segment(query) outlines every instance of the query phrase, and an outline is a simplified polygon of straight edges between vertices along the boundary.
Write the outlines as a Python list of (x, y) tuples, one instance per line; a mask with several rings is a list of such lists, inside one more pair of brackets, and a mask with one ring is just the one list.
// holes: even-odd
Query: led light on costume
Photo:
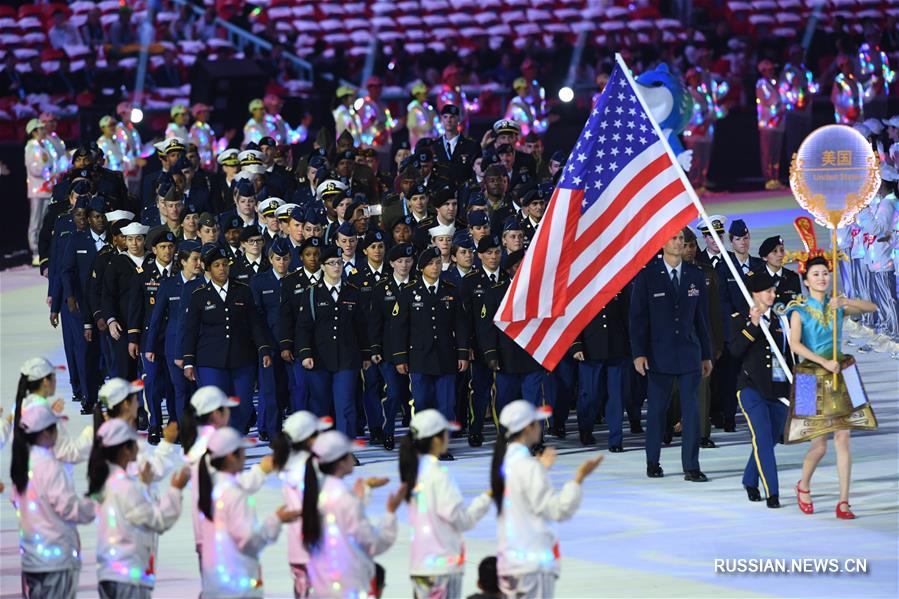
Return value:
[(548, 125), (546, 118), (542, 118), (538, 115), (537, 108), (525, 98), (517, 96), (510, 100), (505, 113), (504, 118), (508, 120), (513, 120), (519, 123), (521, 127), (521, 136), (523, 137), (532, 132), (539, 134), (545, 133)]
[(267, 113), (264, 118), (266, 126), (271, 137), (276, 141), (277, 145), (291, 145), (301, 143), (306, 140), (308, 133), (308, 129), (301, 123), (296, 129), (292, 128), (280, 114), (271, 114)]
[(358, 116), (352, 106), (347, 106), (340, 104), (331, 112), (335, 122), (336, 138), (339, 138), (342, 133), (346, 131), (353, 137), (355, 145), (361, 142), (360, 131), (361, 128)]
[(241, 146), (242, 148), (252, 142), (258, 144), (261, 139), (269, 135), (269, 130), (264, 117), (260, 123), (251, 117), (244, 126), (243, 130), (244, 138)]
[(841, 124), (852, 124), (864, 120), (864, 90), (862, 85), (853, 74), (840, 73), (835, 76), (831, 98), (834, 108), (835, 122)]
[(25, 152), (26, 160), (28, 191), (28, 197), (47, 197), (51, 195), (55, 175), (54, 164), (51, 154), (41, 140), (32, 139), (27, 142)]
[(108, 137), (102, 134), (97, 140), (97, 145), (104, 154), (105, 162), (105, 167), (111, 170), (124, 173), (128, 165), (127, 155), (123, 151), (121, 141), (114, 132), (112, 136)]
[(865, 99), (870, 100), (879, 95), (889, 96), (889, 88), (895, 80), (896, 74), (890, 67), (889, 59), (886, 53), (877, 45), (873, 46), (866, 42), (859, 47), (858, 60), (860, 79), (863, 83)]
[(803, 64), (797, 64), (787, 63), (782, 71), (778, 85), (779, 91), (786, 111), (799, 110), (811, 110), (811, 97), (819, 91), (819, 86), (814, 80), (812, 72)]
[(132, 122), (119, 122), (117, 125), (115, 135), (117, 141), (125, 158), (125, 177), (129, 178), (138, 176), (140, 172), (140, 166), (137, 165), (137, 158), (142, 158), (142, 141), (139, 132)]
[(180, 139), (185, 140), (189, 139), (189, 129), (185, 126), (178, 125), (173, 122), (169, 122), (165, 131), (165, 135), (166, 139), (176, 137)]
[(774, 79), (769, 79), (762, 77), (757, 80), (756, 89), (756, 98), (758, 122), (758, 128), (762, 129), (769, 128), (782, 128), (785, 114), (785, 106), (778, 90), (777, 81)]
[(406, 127), (409, 132), (409, 141), (410, 147), (414, 148), (420, 139), (434, 137), (441, 135), (440, 121), (436, 111), (427, 101), (421, 102), (417, 99), (413, 99), (407, 106)]
[(365, 96), (358, 112), (360, 127), (360, 141), (363, 146), (372, 147), (376, 149), (387, 148), (391, 145), (391, 132), (398, 126), (398, 121), (393, 118), (388, 108), (382, 103), (373, 99), (369, 96)]
[(192, 125), (189, 132), (189, 141), (197, 146), (200, 159), (200, 163), (202, 168), (208, 171), (214, 171), (216, 166), (216, 159), (217, 155), (227, 149), (228, 141), (226, 138), (216, 138), (214, 131), (208, 123), (197, 120)]

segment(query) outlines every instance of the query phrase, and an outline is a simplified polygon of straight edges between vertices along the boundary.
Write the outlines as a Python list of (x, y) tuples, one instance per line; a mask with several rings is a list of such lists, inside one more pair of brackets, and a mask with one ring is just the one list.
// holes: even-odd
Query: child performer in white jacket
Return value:
[(405, 489), (403, 484), (387, 499), (387, 512), (378, 526), (374, 526), (365, 515), (363, 501), (365, 482), (359, 478), (352, 489), (343, 479), (352, 472), (354, 465), (351, 442), (343, 433), (331, 430), (319, 435), (312, 447), (314, 460), (307, 460), (304, 484), (302, 533), (304, 544), (309, 552), (308, 571), (313, 597), (342, 599), (348, 597), (359, 599), (375, 596), (375, 565), (373, 557), (386, 551), (395, 542), (397, 529), (395, 512), (405, 496)]
[[(138, 395), (143, 389), (142, 381), (129, 382), (121, 378), (112, 378), (102, 385), (99, 391), (99, 400), (95, 406), (94, 417), (94, 430), (98, 430), (105, 421), (114, 418), (124, 420), (135, 432), (137, 429)], [(147, 466), (149, 466), (151, 483), (162, 480), (178, 466), (183, 465), (183, 456), (180, 448), (174, 444), (178, 435), (177, 423), (173, 421), (163, 430), (163, 438), (157, 446), (153, 447), (142, 437), (138, 442), (138, 454), (136, 460), (128, 465), (128, 471), (133, 476), (141, 476)], [(105, 417), (103, 413), (104, 405), (106, 409)]]
[[(286, 506), (293, 510), (302, 510), (305, 471), (307, 461), (311, 455), (312, 445), (319, 433), (333, 427), (333, 420), (329, 417), (320, 418), (307, 411), (298, 411), (290, 415), (283, 423), (282, 430), (272, 441), (273, 460), (275, 469), (279, 470), (282, 483), (282, 492)], [(303, 544), (302, 531), (302, 520), (300, 519), (287, 525), (288, 545), (288, 561), (294, 580), (294, 595), (296, 599), (306, 598), (310, 590), (307, 571), (308, 553)]]
[[(216, 430), (228, 425), (230, 417), (230, 408), (239, 404), (239, 398), (226, 396), (222, 390), (214, 386), (205, 386), (199, 388), (192, 396), (190, 401), (185, 407), (182, 417), (181, 441), (183, 450), (191, 467), (191, 508), (196, 550), (202, 574), (202, 552), (201, 521), (203, 517), (198, 508), (198, 483), (199, 463), (206, 452), (208, 440)], [(263, 486), (266, 477), (272, 470), (272, 456), (264, 456), (260, 462), (249, 469), (237, 474), (236, 479), (242, 488), (249, 494), (254, 494)]]
[(256, 516), (253, 497), (238, 483), (237, 476), (243, 470), (245, 459), (244, 449), (250, 446), (234, 428), (223, 427), (216, 430), (208, 439), (206, 453), (199, 463), (198, 474), (198, 506), (204, 517), (201, 521), (202, 555), (202, 598), (263, 597), (262, 575), (259, 557), (263, 548), (278, 539), (282, 523), (289, 523), (299, 518), (301, 512), (290, 510), (283, 505), (261, 523)]
[(447, 468), (438, 460), (448, 449), (450, 431), (460, 430), (457, 424), (448, 422), (437, 409), (417, 410), (410, 423), (410, 432), (401, 442), (399, 457), (400, 478), (407, 488), (406, 499), (409, 503), (409, 518), (413, 532), (409, 573), (412, 580), (415, 599), (455, 599), (461, 597), (465, 557), (463, 532), (472, 528), (485, 514), (490, 506), (490, 491), (480, 494), (466, 508), (461, 492)]
[(97, 534), (98, 595), (102, 599), (149, 599), (156, 580), (155, 559), (157, 536), (170, 528), (180, 516), (182, 503), (182, 490), (189, 480), (189, 469), (184, 467), (173, 475), (169, 489), (157, 500), (148, 493), (146, 486), (152, 477), (150, 464), (145, 465), (141, 480), (127, 472), (128, 466), (137, 459), (139, 435), (124, 419), (112, 418), (99, 427), (88, 465), (89, 495), (99, 501)]
[(498, 535), (497, 568), (502, 592), (506, 597), (552, 599), (559, 570), (559, 555), (558, 543), (550, 526), (550, 521), (563, 521), (573, 516), (579, 505), (582, 495), (581, 483), (602, 461), (602, 455), (588, 459), (579, 466), (575, 478), (564, 485), (557, 494), (552, 487), (547, 470), (555, 461), (556, 453), (553, 448), (547, 448), (539, 459), (531, 456), (531, 448), (541, 441), (541, 420), (552, 414), (550, 410), (536, 407), (526, 400), (516, 400), (505, 406), (500, 415), (502, 434), (498, 436), (494, 452), (491, 471), (491, 486), (498, 513), (497, 523)]
[[(53, 411), (60, 415), (63, 411), (66, 403), (61, 399), (50, 399), (55, 395), (57, 387), (56, 367), (41, 356), (26, 360), (20, 368), (20, 374), (15, 401), (14, 416), (14, 423), (17, 423), (22, 409), (38, 402), (48, 403)], [(79, 463), (88, 459), (93, 439), (93, 427), (86, 426), (79, 435), (74, 437), (69, 434), (62, 419), (57, 425), (58, 436), (53, 451), (56, 458), (65, 463)]]
[(22, 410), (14, 433), (11, 463), (11, 475), (13, 486), (13, 500), (19, 519), (19, 550), (21, 557), (22, 593), (26, 599), (75, 599), (81, 565), (79, 536), (75, 525), (91, 522), (95, 516), (95, 503), (90, 499), (77, 496), (73, 482), (64, 465), (54, 456), (53, 447), (56, 442), (58, 417), (45, 402), (30, 405)]

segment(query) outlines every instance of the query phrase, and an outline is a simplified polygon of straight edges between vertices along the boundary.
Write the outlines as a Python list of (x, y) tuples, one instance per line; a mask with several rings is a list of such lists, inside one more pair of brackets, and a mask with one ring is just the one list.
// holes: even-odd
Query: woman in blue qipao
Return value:
[[(809, 481), (827, 450), (827, 436), (832, 432), (836, 449), (840, 496), (836, 509), (837, 519), (852, 519), (856, 517), (849, 509), (848, 497), (851, 471), (850, 429), (874, 429), (877, 425), (873, 412), (861, 389), (853, 357), (840, 352), (843, 317), (877, 311), (876, 305), (866, 300), (838, 297), (830, 300), (831, 269), (828, 261), (821, 255), (809, 258), (800, 268), (809, 293), (807, 297), (799, 297), (787, 305), (786, 310), (790, 325), (790, 349), (803, 360), (795, 368), (790, 407), (785, 433), (787, 443), (811, 440), (810, 446), (804, 460), (801, 479), (796, 486), (798, 506), (806, 514), (814, 513)], [(850, 383), (858, 380), (858, 385), (847, 385), (843, 375), (851, 368)], [(835, 325), (837, 333), (837, 361), (833, 357)], [(833, 373), (838, 374), (835, 386)]]

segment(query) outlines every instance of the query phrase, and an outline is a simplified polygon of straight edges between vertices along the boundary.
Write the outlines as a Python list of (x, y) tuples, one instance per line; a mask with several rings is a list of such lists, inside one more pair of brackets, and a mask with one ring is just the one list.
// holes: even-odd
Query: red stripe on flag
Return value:
[[(589, 265), (568, 288), (569, 297), (573, 298), (580, 294), (599, 271), (633, 239), (638, 231), (648, 222), (652, 215), (658, 212), (674, 198), (685, 190), (679, 178), (675, 179), (653, 197), (650, 201), (646, 203), (634, 217), (627, 221), (627, 225), (618, 234), (609, 245), (601, 250), (594, 260)], [(542, 343), (552, 324), (552, 319), (544, 319), (528, 342), (525, 348), (532, 355)], [(580, 255), (586, 248), (579, 248), (576, 253)], [(596, 237), (591, 236), (589, 241), (595, 241)], [(652, 251), (657, 250), (659, 246), (655, 246)], [(581, 239), (585, 238), (582, 233)]]
[(576, 238), (581, 206), (584, 196), (584, 190), (571, 190), (569, 197), (569, 203), (561, 248), (554, 248), (559, 254), (560, 262), (556, 270), (552, 300), (552, 308), (551, 313), (554, 318), (563, 315), (567, 306), (568, 290), (568, 279), (572, 262), (577, 253), (566, 251), (566, 248), (573, 247)]
[[(535, 240), (537, 247), (530, 246), (527, 251), (532, 255), (530, 269), (524, 272), (529, 278), (529, 285), (527, 291), (525, 311), (526, 316), (537, 316), (539, 308), (539, 299), (543, 286), (543, 276), (546, 264), (547, 249), (552, 231), (552, 227), (557, 226), (558, 210), (555, 205), (558, 201), (561, 189), (557, 187), (551, 199), (553, 209), (548, 216), (550, 217), (549, 222), (542, 223)], [(566, 215), (571, 214), (566, 211)]]
[(625, 209), (627, 204), (635, 197), (657, 176), (671, 166), (671, 162), (666, 153), (662, 154), (650, 163), (622, 188), (611, 203), (605, 208), (600, 216), (579, 236), (575, 243), (574, 250), (576, 254), (582, 253), (592, 241), (600, 236), (607, 226)]
[[(603, 289), (604, 301), (600, 302), (588, 302), (575, 318), (570, 322), (546, 356), (542, 365), (549, 370), (553, 370), (568, 350), (576, 337), (587, 325), (605, 306), (614, 294), (618, 293), (653, 257), (657, 251), (661, 247), (680, 230), (695, 218), (698, 212), (695, 206), (691, 203), (680, 212), (664, 226), (638, 251), (633, 260), (629, 261), (627, 266), (616, 274)], [(631, 221), (638, 228), (642, 224), (638, 221)]]

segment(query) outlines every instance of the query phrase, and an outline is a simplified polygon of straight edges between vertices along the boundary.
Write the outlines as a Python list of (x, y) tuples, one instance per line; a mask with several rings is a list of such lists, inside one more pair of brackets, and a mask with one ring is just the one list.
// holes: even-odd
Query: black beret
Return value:
[(440, 259), (441, 257), (440, 250), (435, 247), (430, 247), (423, 250), (419, 256), (417, 262), (417, 267), (420, 271), (422, 269), (435, 259)]
[(392, 262), (401, 258), (408, 257), (413, 257), (414, 250), (412, 245), (408, 243), (400, 243), (391, 248), (388, 255), (388, 261)]
[(335, 245), (330, 245), (322, 247), (320, 257), (321, 263), (323, 263), (330, 259), (332, 259), (340, 256), (340, 248)]
[(460, 115), (460, 110), (458, 106), (451, 104), (447, 104), (443, 106), (440, 112), (441, 115), (446, 115), (446, 114), (458, 116)]
[(304, 240), (300, 247), (300, 254), (306, 249), (310, 247), (317, 248), (321, 248), (322, 244), (321, 239), (317, 237), (311, 237)]
[(765, 259), (767, 255), (771, 253), (779, 245), (784, 245), (781, 236), (774, 236), (768, 238), (764, 240), (760, 246), (759, 250), (759, 254), (760, 258)]
[(747, 289), (751, 292), (761, 292), (776, 286), (773, 277), (770, 276), (766, 270), (767, 269), (752, 273), (746, 279), (746, 283)]
[(480, 239), (477, 245), (477, 249), (478, 253), (483, 253), (491, 249), (495, 248), (499, 248), (501, 245), (499, 237), (495, 235), (486, 235)]
[(167, 229), (160, 229), (152, 238), (148, 240), (148, 246), (155, 247), (157, 244), (166, 242), (173, 243), (177, 243), (177, 239), (171, 231)]
[(258, 227), (250, 225), (252, 226), (247, 226), (242, 229), (239, 236), (239, 241), (245, 242), (254, 237), (262, 236), (263, 234), (259, 231)]
[(229, 260), (229, 256), (225, 249), (216, 244), (205, 244), (202, 249), (202, 260), (205, 268), (208, 270), (214, 262), (220, 259)]
[(524, 249), (519, 249), (508, 254), (503, 258), (501, 266), (503, 270), (507, 270), (518, 264), (522, 260), (524, 256)]
[(379, 229), (372, 229), (367, 232), (361, 244), (361, 248), (363, 250), (371, 245), (371, 244), (379, 242), (383, 242), (385, 237), (383, 232)]
[(242, 220), (238, 217), (234, 217), (226, 221), (224, 225), (223, 230), (225, 232), (235, 229), (241, 229), (244, 225)]

